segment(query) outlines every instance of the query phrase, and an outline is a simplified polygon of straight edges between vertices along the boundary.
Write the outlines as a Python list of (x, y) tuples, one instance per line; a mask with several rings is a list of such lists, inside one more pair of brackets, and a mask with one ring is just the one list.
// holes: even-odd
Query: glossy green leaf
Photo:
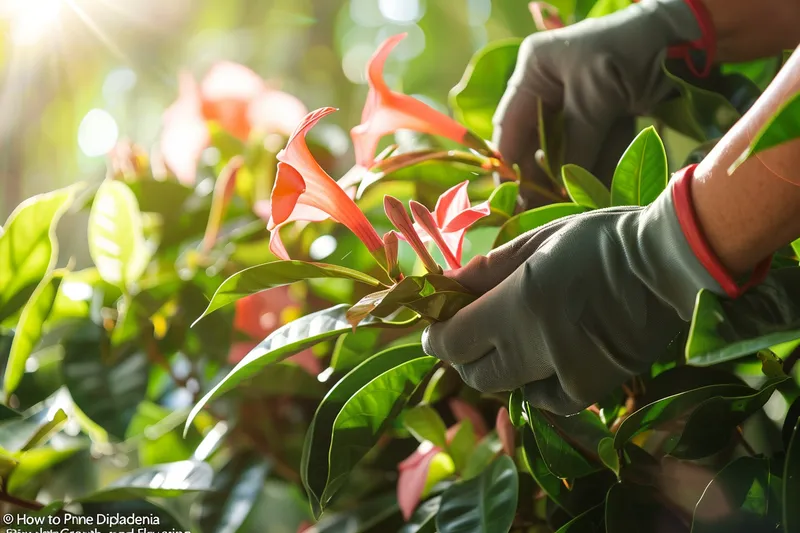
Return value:
[(424, 405), (420, 405), (409, 410), (403, 415), (402, 420), (404, 427), (420, 442), (428, 441), (441, 448), (447, 448), (445, 436), (447, 428), (438, 413), (431, 407)]
[(784, 446), (784, 450), (788, 450), (790, 446), (790, 442), (796, 425), (800, 422), (800, 395), (792, 403), (787, 411), (782, 430), (782, 439)]
[(653, 127), (648, 127), (639, 133), (625, 152), (620, 160), (614, 174), (611, 187), (611, 204), (615, 206), (627, 205), (646, 206), (656, 199), (666, 187), (668, 178), (668, 173), (666, 153), (664, 146), (658, 134)]
[(586, 211), (586, 208), (572, 203), (563, 203), (544, 206), (527, 211), (513, 217), (502, 226), (498, 235), (493, 244), (494, 249), (510, 241), (526, 232), (537, 228), (555, 220), (571, 215), (579, 214)]
[(55, 236), (56, 227), (61, 217), (71, 204), (73, 196), (73, 189), (69, 188), (33, 197), (20, 204), (12, 213), (4, 226), (5, 230), (0, 236), (0, 322), (15, 314), (25, 304), (41, 281), (56, 264), (58, 247)]
[(494, 217), (504, 221), (513, 216), (516, 209), (519, 192), (519, 184), (515, 182), (505, 182), (496, 187), (490, 196), (488, 201), (491, 212), (488, 218), (490, 219)]
[(400, 514), (395, 491), (369, 499), (353, 508), (343, 512), (324, 517), (314, 526), (314, 533), (378, 533), (386, 530), (383, 524), (394, 515)]
[(800, 138), (800, 93), (797, 93), (782, 105), (765, 126), (758, 132), (748, 148), (737, 160), (728, 171), (731, 173), (746, 160), (754, 155), (789, 141)]
[(598, 443), (598, 455), (603, 464), (618, 476), (620, 471), (620, 462), (618, 452), (614, 445), (614, 441), (613, 437), (605, 437)]
[(780, 531), (780, 523), (770, 523), (768, 516), (771, 475), (768, 460), (754, 457), (740, 457), (727, 465), (718, 473), (706, 488), (695, 508), (692, 523), (692, 533), (728, 533), (775, 530)]
[(517, 506), (519, 481), (516, 466), (511, 458), (504, 455), (496, 459), (480, 476), (453, 485), (442, 494), (440, 508), (436, 518), (436, 526), (439, 533), (495, 533), (508, 531), (513, 523)]
[(4, 478), (17, 467), (19, 463), (18, 459), (14, 457), (5, 451), (0, 448), (0, 478)]
[(342, 412), (347, 402), (374, 379), (388, 371), (425, 356), (419, 344), (396, 347), (385, 350), (367, 359), (357, 366), (334, 385), (319, 405), (306, 435), (303, 450), (300, 474), (316, 514), (321, 513), (320, 500), (328, 480), (329, 459), (334, 425), (338, 415)]
[(458, 120), (483, 139), (491, 139), (493, 128), (492, 119), (502, 96), (505, 91), (507, 82), (514, 70), (521, 40), (515, 39), (491, 42), (473, 56), (461, 80), (450, 92), (450, 104)]
[[(254, 376), (263, 368), (273, 363), (281, 361), (309, 347), (347, 332), (352, 331), (352, 327), (347, 320), (346, 313), (349, 306), (343, 304), (306, 315), (279, 328), (263, 340), (244, 358), (194, 406), (186, 422), (187, 428), (207, 403), (232, 389), (244, 381)], [(386, 322), (370, 316), (361, 323), (358, 327), (406, 327), (415, 321), (403, 323)]]
[(733, 397), (754, 394), (754, 390), (747, 386), (734, 384), (722, 384), (703, 387), (669, 396), (640, 408), (624, 420), (618, 429), (615, 438), (615, 446), (619, 449), (634, 436), (642, 432), (653, 428), (663, 423), (688, 414), (703, 402), (715, 397)]
[(542, 455), (535, 438), (530, 428), (525, 428), (522, 433), (522, 444), (523, 458), (526, 468), (531, 474), (538, 485), (555, 503), (569, 513), (573, 515), (577, 513), (579, 509), (573, 499), (571, 491), (565, 486), (562, 479), (554, 475), (548, 467)]
[(188, 409), (173, 410), (145, 400), (139, 404), (136, 414), (128, 426), (125, 437), (126, 442), (135, 443), (138, 452), (139, 466), (150, 466), (162, 463), (176, 462), (190, 459), (202, 441), (201, 435), (197, 431), (193, 431), (184, 439), (181, 431)]
[[(553, 110), (544, 105), (543, 101), (537, 98), (538, 131), (539, 141), (542, 157), (540, 161), (537, 157), (536, 162), (555, 184), (561, 185), (561, 171), (564, 161), (564, 116), (562, 112)], [(520, 187), (525, 188), (524, 180)]]
[(463, 381), (458, 374), (452, 367), (442, 366), (435, 371), (428, 382), (423, 395), (422, 403), (427, 404), (433, 404), (453, 394), (463, 386)]
[(603, 505), (599, 505), (581, 514), (557, 530), (556, 533), (604, 533), (605, 530), (603, 525), (605, 514), (605, 510)]
[[(608, 432), (596, 416), (587, 412), (571, 417), (559, 417), (541, 410), (527, 408), (529, 423), (542, 456), (549, 470), (556, 476), (563, 479), (582, 477), (598, 470), (600, 465), (591, 461), (586, 457), (596, 456), (600, 440), (608, 435)], [(589, 417), (594, 417), (595, 421)]]
[(88, 237), (90, 254), (102, 278), (109, 283), (124, 289), (130, 284), (137, 281), (146, 267), (150, 254), (143, 232), (142, 217), (136, 197), (131, 190), (124, 182), (113, 180), (105, 180), (95, 195), (89, 218)]
[(733, 431), (751, 415), (762, 408), (772, 395), (778, 385), (788, 378), (771, 379), (759, 391), (755, 391), (751, 394), (731, 396), (719, 396), (706, 400), (693, 411), (682, 431), (674, 431), (665, 451), (676, 457), (683, 459), (698, 459), (709, 456), (721, 450), (729, 443)]
[(374, 349), (378, 341), (380, 330), (376, 329), (361, 328), (354, 332), (342, 334), (337, 340), (331, 358), (331, 367), (336, 371), (346, 371), (352, 369), (374, 353)]
[(455, 434), (447, 447), (447, 451), (452, 458), (456, 472), (463, 472), (467, 465), (471, 455), (475, 449), (477, 442), (477, 437), (471, 422), (467, 418), (460, 422)]
[(245, 521), (262, 492), (265, 479), (269, 471), (269, 464), (249, 456), (241, 454), (236, 456), (215, 475), (211, 487), (211, 491), (203, 495), (200, 506), (201, 511), (198, 521), (203, 532), (212, 533), (236, 533)]
[[(386, 429), (400, 413), (416, 389), (437, 363), (437, 359), (423, 355), (388, 370), (372, 379), (347, 401), (337, 415), (333, 425), (329, 451), (328, 478), (320, 500), (322, 508), (328, 503), (343, 484), (355, 465), (369, 452)], [(410, 345), (411, 350), (420, 350), (419, 345)]]
[(51, 438), (53, 434), (60, 430), (67, 421), (67, 414), (61, 409), (52, 409), (42, 405), (33, 413), (22, 419), (13, 419), (0, 424), (0, 448), (10, 452), (25, 451), (29, 450), (45, 443)]
[(509, 398), (509, 404), (508, 409), (509, 413), (509, 417), (514, 427), (518, 428), (525, 427), (527, 424), (524, 413), (524, 389), (521, 388), (513, 390)]
[(441, 505), (441, 496), (437, 496), (427, 500), (419, 505), (409, 520), (397, 533), (436, 533), (436, 526), (435, 521)]
[(792, 436), (787, 449), (783, 475), (783, 500), (784, 504), (783, 521), (784, 530), (788, 533), (794, 533), (800, 530), (800, 507), (791, 503), (796, 501), (797, 494), (800, 494), (800, 419), (795, 424)]
[(473, 449), (466, 460), (464, 467), (461, 471), (461, 478), (465, 480), (471, 479), (481, 474), (492, 462), (503, 449), (502, 444), (498, 436), (496, 431), (492, 431), (482, 439), (478, 443)]
[(371, 276), (355, 270), (339, 266), (319, 263), (310, 263), (302, 261), (276, 261), (247, 268), (229, 277), (219, 286), (206, 309), (197, 321), (216, 310), (244, 297), (266, 290), (308, 279), (334, 278), (355, 280), (374, 287), (380, 286), (380, 282)]
[(266, 367), (259, 373), (258, 377), (246, 385), (243, 392), (248, 395), (258, 397), (287, 395), (297, 398), (315, 398), (320, 399), (325, 395), (327, 388), (305, 369), (292, 361), (284, 361)]
[(213, 470), (207, 463), (196, 461), (181, 461), (138, 470), (119, 478), (104, 488), (90, 495), (78, 499), (79, 502), (98, 502), (130, 500), (149, 497), (168, 498), (177, 497), (187, 493), (210, 490), (213, 476)]
[(84, 446), (79, 444), (54, 448), (49, 446), (30, 449), (17, 455), (17, 459), (19, 463), (8, 478), (6, 489), (10, 494), (18, 494), (20, 490), (30, 481), (39, 475), (70, 457), (83, 448)]
[(77, 333), (64, 340), (64, 356), (62, 367), (65, 383), (76, 405), (94, 422), (99, 425), (110, 434), (118, 438), (123, 438), (130, 422), (147, 391), (148, 373), (148, 358), (141, 352), (117, 359), (104, 354), (102, 346), (108, 341), (103, 330), (90, 323), (85, 323)]
[(571, 164), (567, 164), (562, 167), (562, 176), (565, 187), (571, 199), (577, 204), (590, 209), (597, 209), (611, 206), (611, 194), (607, 187), (597, 178), (588, 171), (577, 165)]
[(45, 322), (50, 314), (62, 279), (61, 275), (47, 274), (36, 288), (23, 308), (15, 333), (4, 375), (3, 387), (6, 397), (10, 397), (19, 385), (25, 372), (26, 362), (41, 339)]
[(719, 297), (708, 291), (701, 291), (697, 299), (686, 349), (687, 359), (698, 365), (711, 365), (749, 355), (782, 343), (800, 339), (800, 268), (786, 268), (773, 271), (764, 282), (752, 288), (739, 298), (732, 300)]

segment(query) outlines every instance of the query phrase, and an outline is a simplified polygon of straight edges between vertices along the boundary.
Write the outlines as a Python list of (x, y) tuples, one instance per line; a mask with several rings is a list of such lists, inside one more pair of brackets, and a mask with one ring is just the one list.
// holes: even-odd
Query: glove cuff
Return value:
[(737, 298), (752, 286), (761, 283), (768, 273), (771, 262), (771, 256), (764, 260), (753, 270), (749, 278), (744, 283), (739, 284), (715, 254), (704, 235), (692, 203), (691, 188), (695, 170), (698, 165), (691, 165), (678, 172), (673, 179), (672, 197), (678, 221), (685, 237), (692, 251), (702, 265), (730, 298)]
[[(667, 57), (683, 59), (692, 73), (698, 77), (708, 77), (716, 55), (716, 48), (717, 40), (716, 31), (711, 14), (708, 9), (701, 0), (683, 0), (692, 12), (702, 35), (699, 39), (683, 44), (669, 48)], [(702, 69), (698, 69), (692, 58), (692, 50), (704, 51), (705, 59)]]

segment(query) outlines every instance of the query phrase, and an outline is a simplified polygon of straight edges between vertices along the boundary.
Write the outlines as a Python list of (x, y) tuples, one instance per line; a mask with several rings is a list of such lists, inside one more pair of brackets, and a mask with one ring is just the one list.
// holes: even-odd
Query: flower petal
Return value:
[(498, 412), (495, 427), (503, 447), (505, 453), (514, 459), (515, 453), (515, 441), (516, 431), (511, 421), (507, 408), (503, 407)]
[(488, 429), (482, 415), (470, 404), (459, 398), (451, 398), (448, 403), (451, 410), (457, 420), (462, 420), (466, 419), (470, 420), (475, 431), (476, 436), (480, 438), (488, 434)]
[(274, 90), (268, 90), (251, 101), (248, 111), (248, 118), (252, 128), (262, 134), (278, 133), (289, 137), (308, 112), (306, 108), (300, 100), (285, 92)]
[(450, 232), (459, 231), (467, 229), (473, 224), (479, 220), (491, 214), (491, 209), (488, 202), (484, 202), (482, 203), (464, 210), (459, 213), (449, 220), (447, 224), (442, 228), (443, 232)]
[(454, 254), (454, 250), (450, 248), (444, 239), (432, 215), (424, 205), (412, 200), (410, 203), (411, 210), (414, 216), (415, 221), (420, 225), (438, 246), (449, 266), (452, 269), (461, 268), (460, 261)]
[(196, 178), (197, 166), (203, 151), (210, 143), (209, 133), (202, 112), (202, 107), (198, 86), (191, 74), (183, 71), (179, 77), (179, 98), (165, 112), (163, 116), (163, 127), (160, 142), (160, 149), (165, 164), (177, 177), (180, 182), (187, 185), (193, 185)]
[(406, 521), (410, 518), (420, 501), (425, 488), (426, 483), (431, 463), (435, 456), (441, 451), (438, 447), (434, 447), (423, 453), (418, 450), (407, 459), (398, 465), (399, 472), (397, 486), (397, 497), (399, 506)]
[(271, 216), (273, 224), (281, 224), (287, 221), (292, 214), (300, 196), (306, 191), (306, 183), (301, 174), (293, 167), (290, 164), (279, 162), (271, 197), (271, 203), (272, 211)]
[(384, 209), (388, 218), (403, 236), (422, 261), (425, 267), (429, 272), (440, 274), (442, 270), (432, 257), (420, 239), (415, 230), (412, 222), (402, 203), (397, 199), (387, 194), (384, 198)]
[(234, 62), (223, 61), (213, 65), (202, 80), (200, 88), (203, 100), (208, 101), (217, 101), (232, 100), (251, 101), (266, 91), (266, 86), (262, 78), (246, 66)]
[(440, 228), (444, 228), (450, 220), (462, 211), (470, 207), (470, 203), (467, 191), (467, 187), (469, 182), (465, 180), (442, 193), (437, 201), (434, 211), (437, 222)]

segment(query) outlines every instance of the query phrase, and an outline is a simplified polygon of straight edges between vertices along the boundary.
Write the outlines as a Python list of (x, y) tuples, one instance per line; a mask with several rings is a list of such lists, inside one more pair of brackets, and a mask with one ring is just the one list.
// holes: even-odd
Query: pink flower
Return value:
[(210, 136), (207, 122), (216, 122), (222, 129), (238, 139), (246, 141), (253, 132), (264, 135), (276, 133), (288, 136), (307, 111), (304, 105), (296, 98), (288, 94), (271, 88), (253, 71), (237, 63), (223, 62), (213, 65), (199, 86), (190, 73), (182, 72), (179, 77), (179, 97), (164, 113), (161, 143), (161, 152), (166, 164), (182, 183), (191, 185), (195, 182), (197, 166), (203, 150), (209, 146)]
[(461, 262), (464, 236), (468, 228), (480, 219), (491, 213), (488, 201), (472, 207), (467, 192), (468, 181), (466, 181), (453, 187), (442, 194), (438, 200), (433, 213), (421, 204), (411, 201), (411, 208), (417, 225), (415, 227), (423, 243), (432, 239), (438, 246), (451, 269), (460, 268)]
[(509, 413), (507, 409), (504, 407), (498, 411), (495, 427), (503, 447), (504, 452), (512, 458), (515, 456), (515, 441), (516, 431), (510, 419)]
[(529, 9), (533, 17), (536, 28), (540, 31), (545, 31), (565, 27), (565, 24), (561, 18), (557, 8), (545, 2), (536, 2), (529, 3)]
[(387, 216), (392, 223), (398, 230), (402, 236), (411, 246), (423, 263), (428, 272), (439, 274), (442, 272), (441, 267), (437, 264), (424, 245), (402, 203), (397, 199), (387, 194), (384, 198), (384, 209)]
[[(282, 286), (248, 296), (237, 301), (234, 319), (234, 329), (245, 334), (254, 341), (234, 342), (228, 356), (229, 362), (234, 365), (240, 361), (262, 340), (281, 326), (293, 319), (293, 315), (300, 312), (299, 303), (292, 297), (288, 286)], [(311, 349), (307, 349), (287, 359), (296, 363), (314, 376), (318, 375), (322, 370), (320, 362), (313, 353)]]
[(387, 39), (374, 54), (367, 67), (367, 76), (369, 91), (362, 115), (362, 123), (351, 130), (351, 135), (354, 144), (357, 164), (367, 168), (373, 165), (376, 151), (379, 141), (385, 135), (392, 134), (400, 129), (408, 129), (448, 138), (462, 144), (480, 150), (487, 150), (484, 143), (456, 121), (414, 98), (391, 90), (383, 80), (383, 68), (388, 56), (395, 47), (407, 34), (399, 34)]
[(279, 235), (280, 226), (293, 221), (316, 221), (323, 220), (329, 216), (338, 222), (345, 225), (365, 244), (370, 252), (383, 264), (385, 257), (381, 260), (383, 242), (373, 227), (346, 191), (322, 169), (312, 155), (305, 141), (306, 134), (320, 119), (335, 111), (335, 108), (322, 108), (308, 114), (290, 137), (286, 146), (278, 155), (278, 169), (271, 197), (271, 216), (267, 227), (271, 231), (270, 248), (279, 258), (288, 259), (288, 255)]

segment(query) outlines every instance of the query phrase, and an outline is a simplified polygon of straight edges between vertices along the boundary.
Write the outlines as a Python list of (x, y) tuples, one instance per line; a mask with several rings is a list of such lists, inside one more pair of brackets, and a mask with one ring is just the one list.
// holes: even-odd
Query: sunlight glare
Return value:
[(83, 119), (78, 129), (78, 143), (81, 150), (87, 157), (97, 157), (106, 155), (116, 144), (119, 136), (119, 130), (116, 122), (112, 116), (106, 111), (101, 109), (91, 109)]
[(24, 46), (33, 45), (45, 38), (58, 22), (63, 0), (6, 0), (0, 13), (4, 18), (10, 19), (12, 41), (17, 45)]

